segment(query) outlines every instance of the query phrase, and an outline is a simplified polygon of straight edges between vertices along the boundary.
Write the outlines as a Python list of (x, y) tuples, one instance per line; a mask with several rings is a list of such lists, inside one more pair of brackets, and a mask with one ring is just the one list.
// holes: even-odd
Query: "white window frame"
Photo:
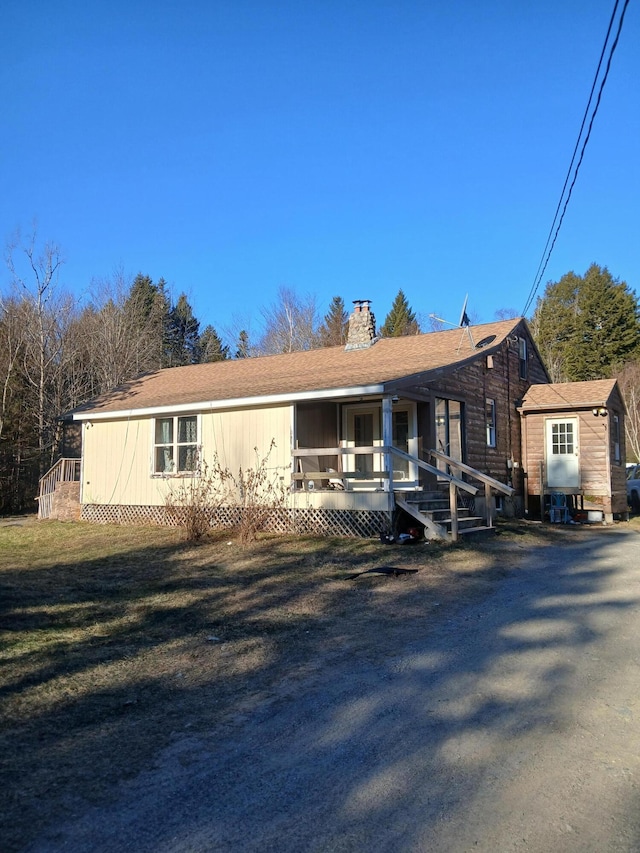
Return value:
[(496, 448), (497, 444), (497, 429), (496, 406), (495, 399), (485, 398), (486, 439), (487, 448)]
[[(179, 415), (159, 415), (151, 420), (151, 442), (152, 446), (151, 461), (151, 472), (153, 477), (186, 477), (199, 475), (200, 471), (201, 431), (201, 416), (197, 414), (183, 414)], [(178, 441), (179, 433), (179, 420), (196, 418), (196, 441), (182, 442)], [(180, 450), (184, 447), (194, 447), (196, 454), (195, 468), (180, 470), (176, 468), (176, 462), (180, 456)], [(156, 441), (157, 425), (161, 421), (172, 421), (172, 440), (167, 442), (160, 442)], [(159, 470), (157, 463), (157, 451), (165, 447), (170, 448), (173, 466), (170, 470)]]

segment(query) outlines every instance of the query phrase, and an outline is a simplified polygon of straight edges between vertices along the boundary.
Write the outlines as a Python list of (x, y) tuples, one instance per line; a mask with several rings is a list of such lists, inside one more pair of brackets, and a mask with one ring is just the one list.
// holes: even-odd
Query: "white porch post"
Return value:
[[(391, 395), (382, 397), (382, 443), (385, 448), (391, 447), (393, 442), (393, 404)], [(383, 457), (383, 469), (388, 473), (388, 477), (384, 481), (384, 491), (393, 492), (393, 462), (392, 455), (389, 451), (385, 450)]]
[(290, 407), (290, 476), (289, 491), (295, 491), (295, 481), (292, 476), (296, 473), (296, 460), (292, 453), (297, 447), (298, 442), (297, 437), (296, 407), (294, 403)]

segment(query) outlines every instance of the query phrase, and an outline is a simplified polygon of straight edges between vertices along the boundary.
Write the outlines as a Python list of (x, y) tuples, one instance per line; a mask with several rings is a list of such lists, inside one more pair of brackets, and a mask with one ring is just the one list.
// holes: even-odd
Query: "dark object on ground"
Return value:
[(396, 577), (402, 575), (417, 573), (419, 569), (410, 569), (398, 567), (386, 566), (377, 567), (361, 572), (347, 576), (347, 579), (352, 580), (364, 575), (375, 574), (392, 575)]

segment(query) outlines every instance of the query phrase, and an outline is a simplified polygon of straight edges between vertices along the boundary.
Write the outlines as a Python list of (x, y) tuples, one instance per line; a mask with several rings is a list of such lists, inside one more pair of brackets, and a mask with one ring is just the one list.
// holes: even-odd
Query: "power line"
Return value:
[[(539, 287), (553, 250), (573, 191), (599, 106), (611, 65), (612, 59), (618, 43), (629, 0), (625, 0), (624, 6), (621, 13), (615, 38), (611, 46), (604, 75), (601, 82), (595, 106), (589, 122), (587, 133), (584, 139), (577, 164), (566, 197), (565, 195), (582, 135), (587, 119), (607, 46), (620, 0), (616, 0), (607, 31), (588, 101), (569, 167), (549, 233), (528, 298), (522, 313), (524, 317), (530, 307)], [(559, 217), (561, 206), (562, 211)]]

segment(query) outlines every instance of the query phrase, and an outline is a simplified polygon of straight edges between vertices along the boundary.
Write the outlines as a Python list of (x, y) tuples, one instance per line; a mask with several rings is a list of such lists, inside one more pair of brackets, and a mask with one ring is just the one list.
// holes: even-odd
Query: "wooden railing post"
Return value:
[(457, 495), (457, 491), (456, 484), (452, 481), (449, 482), (449, 496), (451, 520), (451, 538), (453, 542), (456, 542), (458, 538), (458, 518)]
[(384, 481), (383, 486), (386, 491), (393, 491), (393, 469), (392, 456), (390, 449), (393, 443), (393, 414), (392, 410), (393, 404), (391, 396), (384, 396), (382, 400), (382, 443), (384, 448), (383, 455), (383, 470), (388, 472), (388, 476)]
[(493, 513), (492, 496), (491, 485), (487, 482), (485, 482), (485, 494), (486, 516), (486, 523), (488, 528), (493, 528)]

